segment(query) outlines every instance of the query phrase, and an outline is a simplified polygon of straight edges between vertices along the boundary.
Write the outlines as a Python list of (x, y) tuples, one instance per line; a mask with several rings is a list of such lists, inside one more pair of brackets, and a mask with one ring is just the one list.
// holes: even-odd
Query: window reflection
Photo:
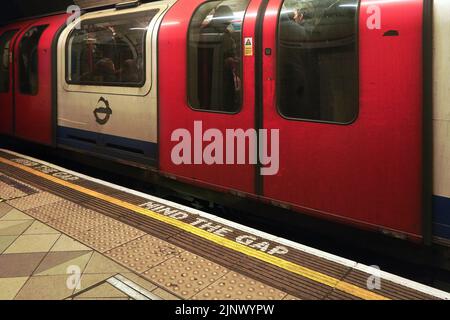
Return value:
[(68, 42), (69, 70), (68, 81), (73, 84), (94, 85), (102, 86), (107, 85), (142, 86), (145, 81), (145, 48), (147, 29), (152, 19), (159, 10), (153, 10), (144, 12), (85, 21), (81, 26), (81, 30), (73, 30)]
[(22, 36), (19, 47), (19, 86), (21, 94), (36, 95), (38, 92), (38, 80), (39, 76), (38, 71), (38, 62), (39, 57), (38, 52), (39, 46), (39, 42), (43, 33), (48, 26), (49, 25), (44, 25), (40, 26), (37, 26), (30, 29)]
[(10, 78), (10, 64), (9, 60), (10, 52), (10, 43), (12, 38), (17, 31), (18, 30), (11, 30), (3, 33), (0, 37), (0, 60), (1, 58), (0, 65), (0, 92), (8, 92), (10, 84), (9, 80)]
[(242, 26), (244, 14), (249, 1), (227, 0), (229, 1), (211, 1), (200, 6), (194, 15), (189, 29), (188, 76), (188, 85), (189, 101), (192, 108), (222, 112), (236, 112), (240, 108), (242, 96), (242, 74), (241, 70), (242, 58)]
[(311, 120), (344, 123), (348, 123), (355, 119), (358, 109), (357, 92), (358, 88), (357, 77), (356, 18), (358, 0), (286, 0), (283, 5), (279, 23), (279, 51), (278, 90), (280, 111), (285, 117)]

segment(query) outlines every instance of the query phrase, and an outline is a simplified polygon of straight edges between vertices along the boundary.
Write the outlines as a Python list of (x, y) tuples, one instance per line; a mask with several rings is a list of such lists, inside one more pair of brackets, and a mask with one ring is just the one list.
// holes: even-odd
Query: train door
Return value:
[(270, 0), (264, 18), (263, 49), (263, 99), (264, 103), (263, 126), (267, 130), (280, 129), (280, 167), (278, 175), (264, 177), (263, 192), (264, 196), (284, 203), (301, 211), (361, 225), (380, 228), (387, 232), (396, 232), (415, 238), (421, 237), (422, 170), (422, 1), (410, 0), (398, 2), (389, 2), (366, 0)]
[(15, 52), (14, 66), (15, 74), (15, 115), (14, 119), (15, 129), (15, 136), (31, 141), (49, 145), (54, 144), (54, 124), (55, 120), (54, 116), (55, 108), (54, 109), (52, 78), (53, 80), (52, 46), (58, 30), (63, 26), (66, 21), (67, 15), (45, 17), (37, 20), (30, 24), (19, 37), (15, 44), (14, 52)]
[[(200, 1), (178, 2), (165, 16), (160, 32), (159, 52), (160, 152), (160, 168), (163, 173), (201, 185), (220, 190), (248, 193), (255, 193), (255, 174), (257, 141), (255, 133), (255, 29), (260, 0), (227, 0), (223, 1)], [(191, 19), (185, 19), (186, 12), (190, 12)]]
[(14, 101), (13, 96), (14, 89), (13, 82), (13, 46), (22, 29), (26, 27), (30, 22), (23, 22), (21, 23), (17, 23), (0, 29), (0, 133), (11, 135), (13, 134), (13, 120), (14, 114), (13, 105)]
[(128, 6), (110, 10), (87, 13), (67, 27), (61, 35), (58, 45), (58, 105), (57, 136), (59, 146), (85, 151), (117, 160), (154, 165), (157, 149), (157, 93), (156, 46), (157, 32), (161, 17), (168, 7), (169, 2), (161, 2), (144, 4), (136, 7)]

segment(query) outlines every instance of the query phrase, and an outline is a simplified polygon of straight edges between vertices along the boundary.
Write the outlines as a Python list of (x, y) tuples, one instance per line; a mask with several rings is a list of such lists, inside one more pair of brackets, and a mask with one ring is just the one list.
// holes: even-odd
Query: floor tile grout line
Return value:
[(8, 204), (5, 202), (10, 201), (16, 200), (24, 198), (31, 195), (27, 194), (24, 194), (24, 196), (16, 197), (5, 199), (3, 200), (5, 201), (0, 201), (5, 203)]
[(53, 247), (57, 241), (58, 241), (62, 234), (60, 233), (59, 237), (58, 237), (50, 248), (45, 254), (41, 260), (39, 262), (32, 272), (28, 277), (27, 281), (25, 282), (21, 288), (16, 294), (13, 299), (14, 300), (15, 300), (18, 294), (22, 291), (25, 286), (30, 280), (33, 276), (34, 272), (36, 272), (36, 271), (48, 255), (50, 251)]
[[(15, 240), (6, 247), (0, 254), (1, 255), (5, 254), (5, 253), (17, 239), (23, 235), (29, 229), (36, 219), (35, 220), (32, 216), (32, 219), (28, 219), (28, 221), (31, 220), (33, 220), (33, 222), (17, 236)], [(1, 220), (4, 221), (27, 221), (25, 220)], [(15, 209), (24, 214), (26, 214), (21, 211), (17, 209)], [(14, 235), (13, 235), (11, 236), (16, 236)]]
[[(91, 254), (80, 275), (77, 286), (79, 283), (81, 286), (81, 280), (83, 276), (84, 274), (85, 276), (85, 272), (87, 268), (87, 267), (91, 261), (93, 257), (95, 252), (96, 252), (95, 250), (89, 247), (87, 247), (91, 249), (90, 251)], [(75, 287), (72, 292), (73, 295), (77, 289)], [(76, 239), (74, 239), (68, 236), (69, 238), (75, 240), (76, 242)], [(77, 242), (79, 242), (78, 240)]]

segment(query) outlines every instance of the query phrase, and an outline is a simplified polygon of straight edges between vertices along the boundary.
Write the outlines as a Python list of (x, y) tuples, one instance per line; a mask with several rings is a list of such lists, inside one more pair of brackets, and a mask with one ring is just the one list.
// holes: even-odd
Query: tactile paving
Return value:
[(74, 236), (81, 233), (89, 230), (101, 224), (103, 221), (99, 219), (93, 219), (85, 215), (82, 215), (82, 210), (78, 213), (74, 213), (65, 216), (61, 218), (49, 221), (47, 224), (52, 227), (56, 229), (69, 235)]
[(2, 175), (0, 175), (0, 182), (2, 182), (14, 188), (19, 190), (24, 193), (24, 194), (29, 195), (39, 192), (39, 190), (34, 187), (19, 180), (8, 176)]
[(141, 273), (161, 263), (182, 253), (182, 249), (149, 235), (147, 235), (129, 242), (121, 246), (106, 252), (105, 254), (111, 258), (133, 270), (139, 273)]
[(77, 212), (77, 205), (71, 202), (61, 199), (60, 201), (37, 207), (29, 210), (25, 210), (26, 213), (35, 218), (42, 221), (42, 222), (46, 223), (52, 220), (59, 219), (71, 214), (73, 212)]
[(230, 272), (192, 298), (195, 300), (280, 300), (286, 297), (286, 293), (264, 284), (234, 272)]
[(102, 253), (124, 244), (146, 234), (142, 231), (112, 219), (105, 223), (97, 226), (85, 232), (80, 233), (75, 236), (80, 241)]
[(169, 291), (184, 298), (190, 298), (198, 293), (205, 288), (210, 285), (229, 272), (229, 270), (217, 264), (186, 251), (179, 256), (166, 261), (155, 267), (143, 273), (143, 275), (153, 282), (157, 283)]
[(23, 192), (3, 182), (0, 182), (0, 198), (5, 200), (9, 200), (26, 196), (26, 193)]
[(63, 199), (55, 195), (45, 192), (41, 192), (35, 194), (24, 197), (18, 199), (14, 199), (7, 202), (7, 203), (16, 208), (22, 211), (24, 211), (35, 208), (54, 203), (63, 200)]

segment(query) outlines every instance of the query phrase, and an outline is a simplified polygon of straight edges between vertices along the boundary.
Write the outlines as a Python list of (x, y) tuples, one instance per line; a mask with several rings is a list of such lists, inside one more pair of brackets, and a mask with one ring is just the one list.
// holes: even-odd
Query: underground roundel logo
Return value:
[(105, 125), (109, 120), (112, 114), (112, 110), (109, 106), (109, 102), (105, 98), (101, 97), (98, 102), (96, 106), (96, 108), (93, 112), (96, 119), (96, 122), (100, 124), (101, 125)]

